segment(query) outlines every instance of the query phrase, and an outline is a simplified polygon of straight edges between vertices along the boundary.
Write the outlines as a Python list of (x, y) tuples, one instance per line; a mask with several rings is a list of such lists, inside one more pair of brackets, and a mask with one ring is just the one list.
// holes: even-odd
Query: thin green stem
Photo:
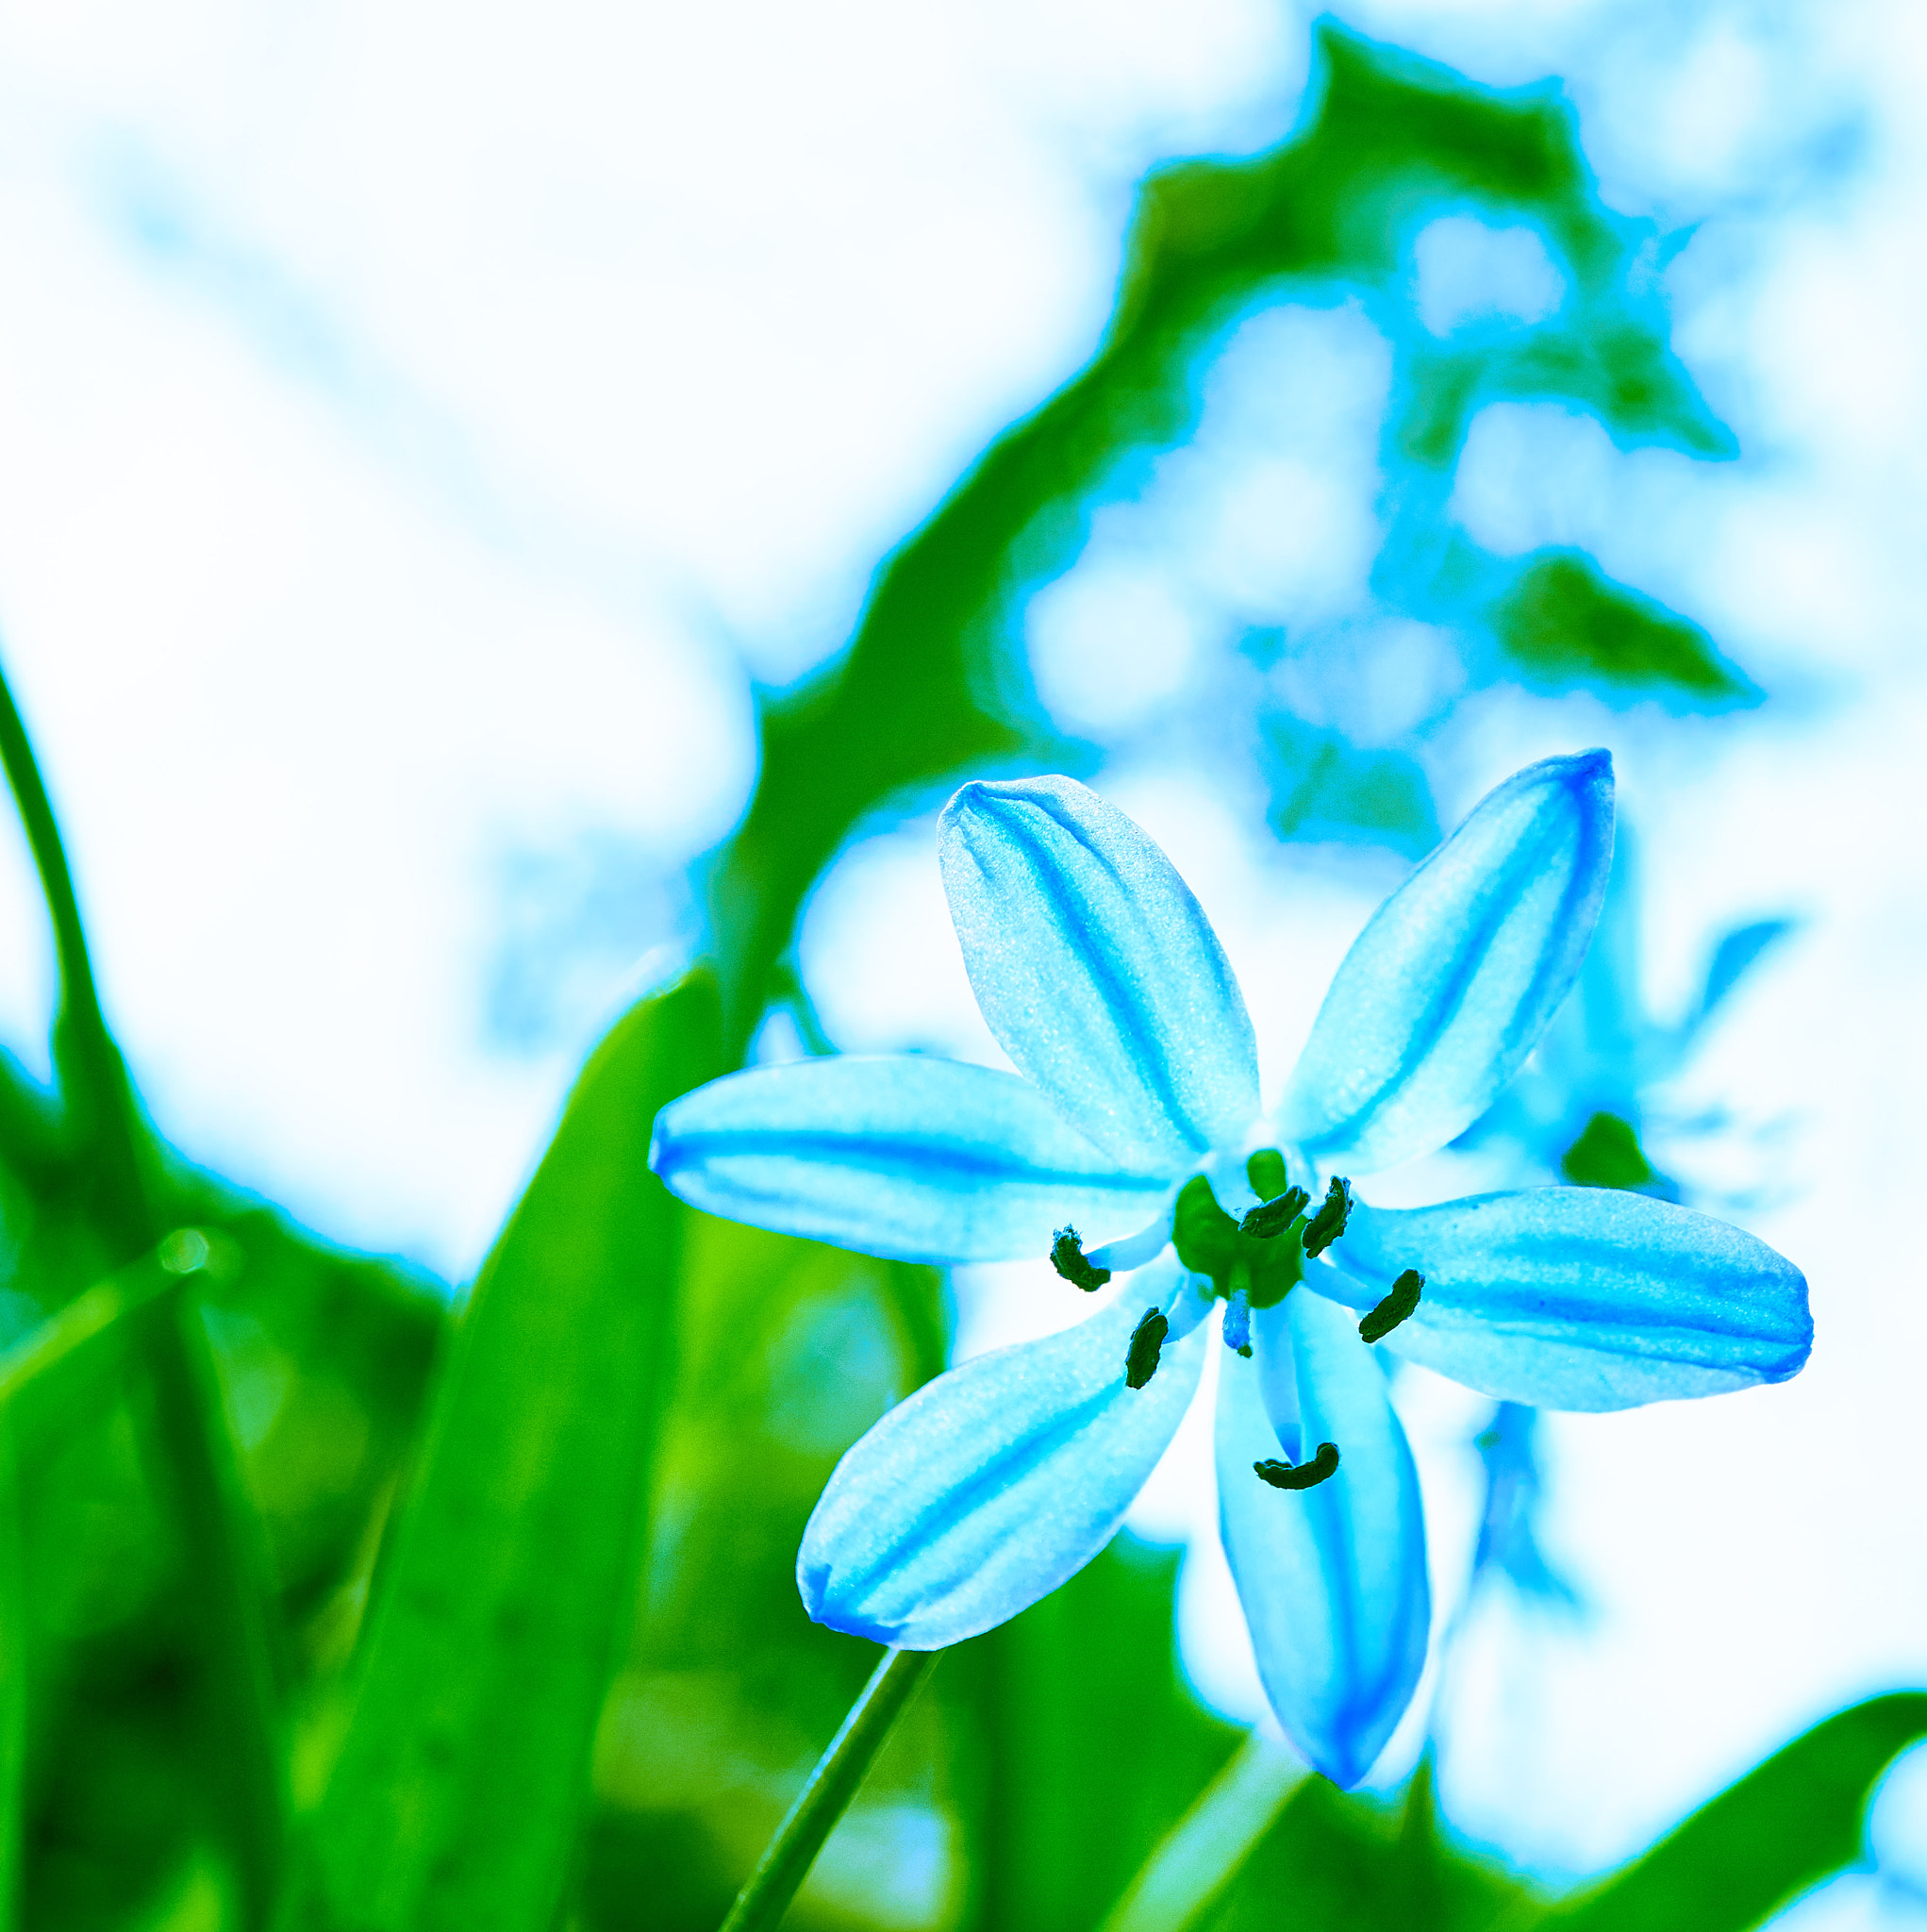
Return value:
[(1310, 1775), (1306, 1767), (1291, 1751), (1254, 1731), (1163, 1840), (1104, 1922), (1099, 1932), (1183, 1932), (1221, 1897), (1289, 1798)]
[(0, 753), (42, 883), (55, 939), (60, 992), (54, 1041), (68, 1108), (75, 1116), (94, 1171), (97, 1209), (116, 1248), (115, 1266), (151, 1247), (160, 1234), (143, 1180), (143, 1137), (135, 1114), (123, 1062), (105, 1024), (66, 855), (30, 742), (4, 675), (0, 675)]
[(754, 1873), (739, 1893), (720, 1932), (766, 1932), (779, 1923), (821, 1849), (856, 1793), (891, 1727), (932, 1670), (940, 1653), (888, 1650), (769, 1844)]
[[(156, 1418), (184, 1528), (191, 1580), (202, 1601), (201, 1629), (222, 1742), (219, 1758), (225, 1781), (230, 1840), (240, 1880), (242, 1926), (266, 1926), (278, 1880), (285, 1820), (282, 1761), (264, 1611), (265, 1591), (210, 1350), (197, 1308), (184, 1301), (147, 1329), (147, 1353), (156, 1386)], [(95, 1211), (118, 1266), (152, 1249), (166, 1229), (146, 1179), (150, 1150), (118, 1050), (104, 1020), (66, 854), (29, 739), (4, 677), (0, 675), (0, 755), (41, 878), (54, 931), (61, 991), (54, 1046), (64, 1098), (94, 1187)]]

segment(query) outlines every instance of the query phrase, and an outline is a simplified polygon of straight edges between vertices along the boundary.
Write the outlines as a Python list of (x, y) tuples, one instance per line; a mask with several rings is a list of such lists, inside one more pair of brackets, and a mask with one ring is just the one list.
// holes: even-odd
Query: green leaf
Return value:
[(1172, 1604), (1180, 1553), (1143, 1544), (1125, 1535), (1068, 1584), (1001, 1628), (962, 1648), (955, 1662), (956, 1678), (972, 1677), (970, 1703), (982, 1722), (982, 1769), (976, 1820), (981, 1838), (980, 1923), (1003, 1932), (1044, 1932), (1095, 1923), (1240, 1742), (1240, 1732), (1204, 1709), (1186, 1681), (1176, 1654)]
[(591, 1740), (632, 1598), (651, 1458), (673, 1380), (678, 1255), (686, 1214), (647, 1172), (647, 1146), (657, 1108), (717, 1070), (717, 1016), (712, 983), (699, 976), (630, 1010), (589, 1060), (554, 1141), (481, 1274), (450, 1348), (420, 1468), (380, 1579), (353, 1719), (314, 1826), (284, 1924), (371, 1932), (548, 1932), (588, 1790)]
[(1416, 860), (1438, 841), (1440, 830), (1428, 782), (1417, 760), (1401, 752), (1356, 748), (1341, 734), (1278, 714), (1264, 721), (1266, 749), (1275, 765), (1270, 823), (1281, 839), (1313, 841), (1371, 841)]
[(1456, 1847), (1439, 1829), (1433, 1807), (1429, 1767), (1417, 1774), (1401, 1809), (1361, 1795), (1347, 1796), (1321, 1777), (1310, 1777), (1288, 1803), (1217, 1903), (1194, 1921), (1199, 1932), (1272, 1932), (1285, 1924), (1301, 1932), (1484, 1932), (1484, 1928), (1533, 1922), (1532, 1898), (1509, 1874)]
[(1791, 1742), (1690, 1816), (1656, 1846), (1592, 1891), (1553, 1910), (1541, 1922), (1547, 1932), (1741, 1932), (1763, 1922), (1792, 1898), (1862, 1858), (1862, 1818), (1873, 1787), (1897, 1755), (1927, 1733), (1927, 1692), (1899, 1692), (1874, 1698), (1832, 1716)]
[(1762, 693), (1717, 650), (1703, 630), (1652, 600), (1606, 578), (1586, 554), (1567, 548), (1540, 552), (1528, 561), (1495, 607), (1492, 622), (1503, 651), (1531, 680), (1559, 690), (1581, 684), (1683, 693), (1699, 702), (1756, 704)]
[(1641, 1147), (1635, 1128), (1620, 1116), (1596, 1110), (1560, 1158), (1560, 1173), (1565, 1179), (1578, 1186), (1636, 1191), (1653, 1181), (1656, 1174)]

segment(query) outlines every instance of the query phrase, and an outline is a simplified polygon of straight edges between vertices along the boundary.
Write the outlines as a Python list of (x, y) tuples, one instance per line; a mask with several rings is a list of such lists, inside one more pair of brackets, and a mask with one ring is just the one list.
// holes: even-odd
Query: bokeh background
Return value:
[[(153, 1123), (185, 1158), (295, 1217), (274, 1309), (237, 1297), (215, 1339), (290, 1595), (314, 1795), (383, 1507), (446, 1300), (472, 1277), (609, 1018), (722, 931), (755, 951), (754, 891), (712, 858), (757, 780), (756, 708), (845, 647), (879, 565), (1005, 430), (1091, 363), (1114, 310), (1139, 181), (1168, 162), (1261, 156), (1316, 119), (1312, 16), (1267, 3), (395, 8), (279, 4), (0, 8), (0, 636), (70, 843), (106, 1002)], [(1620, 1860), (1795, 1731), (1854, 1697), (1927, 1681), (1927, 1539), (1920, 1534), (1922, 1043), (1927, 368), (1927, 31), (1904, 6), (1515, 4), (1352, 6), (1331, 42), (1369, 93), (1408, 48), (1568, 126), (1584, 165), (1509, 180), (1384, 156), (1454, 136), (1402, 119), (1384, 151), (1328, 144), (1333, 258), (1234, 263), (1219, 300), (1036, 434), (995, 488), (1023, 507), (957, 613), (968, 657), (852, 725), (900, 746), (766, 862), (813, 870), (789, 1003), (760, 1024), (756, 1052), (922, 1047), (994, 1060), (951, 941), (934, 865), (934, 809), (964, 770), (1074, 769), (1141, 819), (1198, 890), (1246, 986), (1273, 1091), (1351, 936), (1417, 855), (1519, 763), (1598, 742), (1615, 752), (1626, 839), (1602, 963), (1526, 1082), (1467, 1143), (1365, 1191), (1402, 1202), (1557, 1174), (1595, 1113), (1637, 1131), (1623, 1174), (1742, 1221), (1808, 1271), (1819, 1341), (1796, 1383), (1731, 1399), (1541, 1424), (1537, 1545), (1474, 1602), (1373, 1783), (1391, 1790), (1435, 1734), (1442, 1804), (1458, 1829), (1551, 1884)], [(750, 1858), (862, 1670), (788, 1629), (781, 1555), (833, 1458), (895, 1392), (942, 1361), (1068, 1323), (1083, 1311), (1041, 1264), (879, 1286), (884, 1270), (719, 1229), (657, 1480), (662, 1533), (599, 1740), (585, 1924), (685, 1924), (657, 1874), (673, 1863), (698, 1924)], [(1204, 1439), (1187, 1434), (1060, 1632), (959, 1663), (957, 1702), (997, 1679), (1001, 1733), (948, 1731), (934, 1702), (807, 1895), (822, 1924), (1005, 1924), (970, 1863), (985, 1816), (1046, 1835), (1061, 1764), (1020, 1795), (1026, 1726), (1076, 1732), (1100, 1764), (1108, 1717), (1049, 1661), (1101, 1629), (1117, 1698), (1169, 1699), (1174, 1744), (1137, 1835), (1150, 1843), (1262, 1706), (1221, 1557)], [(164, 1787), (180, 1714), (141, 1673), (168, 1571), (125, 1499), (45, 1614), (42, 1823), (125, 1783), (144, 1838), (50, 1839), (28, 1871), (46, 1924), (219, 1923), (218, 1890)], [(1399, 1386), (1423, 1470), (1442, 1618), (1465, 1598), (1487, 1487), (1488, 1407), (1415, 1370)], [(23, 1105), (47, 1077), (54, 966), (25, 844), (0, 831), (0, 1027)], [(1927, 1767), (1902, 1762), (1871, 1820), (1880, 1863), (1793, 1908), (1802, 1926), (1921, 1923)], [(1164, 201), (1168, 251), (1136, 256), (1142, 315), (1180, 314), (1190, 215), (1220, 207), (1208, 169)], [(46, 1304), (28, 1264), (53, 1236), (16, 1163), (7, 1209), (9, 1334)], [(356, 1251), (398, 1258), (352, 1322), (291, 1281), (357, 1277)], [(1106, 1903), (1054, 1866), (1030, 1923), (1082, 1924)]]

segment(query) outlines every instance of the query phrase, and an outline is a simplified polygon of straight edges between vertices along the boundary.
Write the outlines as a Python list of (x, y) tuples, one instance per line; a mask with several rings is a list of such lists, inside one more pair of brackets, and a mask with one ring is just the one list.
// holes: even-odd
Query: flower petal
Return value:
[(1293, 1291), (1283, 1303), (1254, 1317), (1255, 1353), (1278, 1348), (1285, 1329), (1296, 1362), (1303, 1444), (1307, 1455), (1327, 1440), (1338, 1445), (1340, 1462), (1333, 1476), (1302, 1492), (1274, 1490), (1254, 1474), (1253, 1464), (1279, 1453), (1261, 1392), (1262, 1365), (1225, 1352), (1217, 1414), (1217, 1464), (1221, 1530), (1266, 1690), (1281, 1724), (1316, 1767), (1334, 1782), (1348, 1789), (1367, 1773), (1406, 1709), (1423, 1669), (1431, 1620), (1422, 1516), (1414, 1462), (1378, 1366), (1343, 1312), (1316, 1297)]
[(1472, 1122), (1518, 1069), (1573, 981), (1588, 945), (1609, 870), (1612, 841), (1612, 771), (1608, 753), (1594, 751), (1528, 766), (1496, 789), (1379, 908), (1338, 969), (1280, 1107), (1279, 1134), (1324, 1166), (1372, 1172), (1437, 1148)]
[(1163, 1180), (1120, 1174), (1111, 1158), (1076, 1133), (1031, 1086), (1010, 1074), (933, 1057), (834, 1057), (763, 1067), (726, 1076), (673, 1101), (657, 1117), (650, 1165), (681, 1199), (723, 1217), (889, 1257), (944, 1263), (1046, 1257), (1055, 1229), (1069, 1223), (1092, 1241), (1136, 1229), (1155, 1212), (1169, 1192)]
[(972, 987), (988, 1026), (1017, 1066), (1092, 1139), (1128, 1164), (1180, 1170), (1215, 1146), (1240, 1145), (1258, 1110), (1254, 1040), (1240, 991), (1215, 934), (1192, 894), (1162, 851), (1126, 816), (1069, 777), (1050, 776), (1016, 782), (966, 784), (948, 803), (939, 825), (944, 886)]
[(1202, 1371), (1204, 1327), (1176, 1321), (1153, 1378), (1139, 1391), (1127, 1388), (1123, 1371), (1132, 1335), (1147, 1307), (1179, 1285), (1174, 1268), (1126, 1283), (1118, 1300), (1071, 1331), (973, 1359), (927, 1385), (883, 1418), (839, 1462), (806, 1529), (796, 1566), (799, 1589), (811, 1619), (884, 1643), (918, 1649), (940, 1648), (996, 1626), (1058, 1587), (1104, 1549), (1177, 1428)]
[(1414, 1266), (1426, 1277), (1419, 1308), (1382, 1345), (1475, 1389), (1501, 1398), (1568, 1410), (1609, 1410), (1666, 1398), (1701, 1396), (1788, 1378), (1806, 1361), (1813, 1337), (1805, 1282), (1800, 1271), (1765, 1243), (1719, 1219), (1645, 1195), (1603, 1188), (1546, 1188), (1473, 1197), (1414, 1211), (1355, 1208), (1346, 1234), (1331, 1254), (1338, 1268), (1308, 1270), (1307, 1281), (1322, 1292), (1362, 1308), (1382, 1296), (1399, 1271)]

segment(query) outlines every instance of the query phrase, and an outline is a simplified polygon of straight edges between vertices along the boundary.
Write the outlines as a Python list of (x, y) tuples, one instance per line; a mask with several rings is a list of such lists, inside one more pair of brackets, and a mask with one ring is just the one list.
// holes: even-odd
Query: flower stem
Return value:
[(892, 1649), (886, 1653), (770, 1842), (752, 1875), (739, 1893), (720, 1932), (766, 1932), (780, 1921), (825, 1840), (855, 1795), (891, 1727), (934, 1667), (940, 1653)]
[[(240, 1882), (242, 1924), (251, 1931), (267, 1924), (278, 1877), (286, 1810), (260, 1565), (244, 1503), (215, 1368), (197, 1307), (183, 1302), (147, 1328), (147, 1356), (155, 1385), (157, 1419), (182, 1524), (218, 1730), (229, 1837)], [(94, 1212), (118, 1267), (153, 1249), (166, 1226), (147, 1182), (150, 1152), (119, 1052), (104, 1021), (66, 855), (40, 770), (4, 675), (0, 675), (0, 756), (36, 863), (54, 931), (61, 993), (54, 1044), (63, 1101), (88, 1166)]]
[(1156, 1848), (1101, 1926), (1100, 1932), (1179, 1932), (1194, 1924), (1221, 1897), (1286, 1803), (1310, 1774), (1302, 1760), (1282, 1745), (1254, 1731)]

